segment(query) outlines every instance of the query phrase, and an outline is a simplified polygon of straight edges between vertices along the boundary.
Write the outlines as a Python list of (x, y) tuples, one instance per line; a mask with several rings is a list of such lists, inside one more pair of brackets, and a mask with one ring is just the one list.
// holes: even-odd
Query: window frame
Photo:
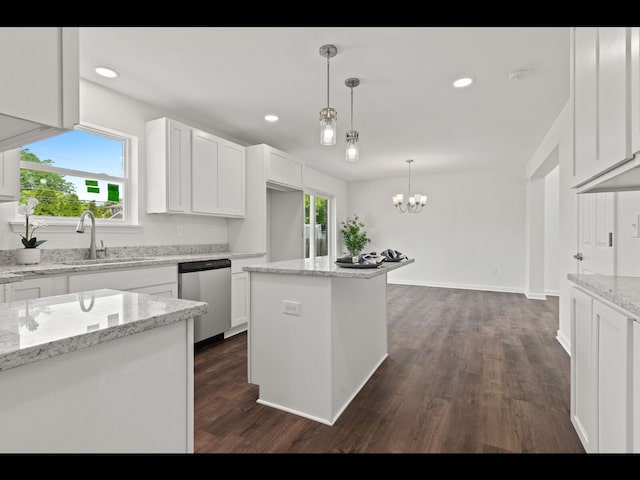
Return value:
[[(315, 239), (316, 216), (315, 204), (317, 196), (327, 201), (327, 253), (327, 257), (332, 258), (336, 256), (337, 247), (336, 240), (336, 234), (337, 226), (335, 220), (335, 204), (336, 202), (335, 195), (313, 189), (306, 188), (303, 193), (303, 202), (304, 196), (309, 195), (310, 199), (310, 210), (309, 214), (310, 220), (309, 256), (304, 258), (319, 258), (316, 254), (315, 247), (316, 237)], [(303, 242), (307, 241), (303, 234)], [(302, 228), (306, 228), (305, 223)], [(303, 219), (304, 222), (304, 214)]]
[[(134, 193), (134, 174), (138, 170), (133, 168), (137, 159), (137, 137), (117, 131), (81, 121), (74, 129), (123, 142), (123, 177), (112, 176), (107, 174), (34, 163), (20, 161), (20, 168), (37, 171), (82, 177), (87, 177), (98, 180), (121, 183), (123, 187), (123, 195), (125, 199), (123, 211), (124, 219), (106, 219), (96, 218), (96, 228), (103, 229), (126, 231), (140, 228), (137, 212), (138, 200)], [(68, 225), (76, 225), (78, 219), (74, 217), (59, 217), (34, 215), (33, 219), (39, 219), (47, 223), (46, 233), (69, 233)], [(19, 202), (17, 202), (14, 214), (14, 221), (9, 222), (14, 232), (20, 232), (24, 226), (24, 216), (18, 214), (17, 207)]]

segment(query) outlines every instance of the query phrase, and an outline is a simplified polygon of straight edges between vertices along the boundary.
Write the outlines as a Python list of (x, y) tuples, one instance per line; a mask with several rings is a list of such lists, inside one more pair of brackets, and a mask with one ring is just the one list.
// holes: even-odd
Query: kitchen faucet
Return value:
[(90, 249), (90, 259), (96, 259), (95, 231), (95, 216), (90, 210), (86, 210), (81, 213), (80, 219), (76, 227), (76, 232), (80, 233), (84, 233), (84, 221), (86, 216), (89, 216), (91, 220), (91, 237), (89, 251)]

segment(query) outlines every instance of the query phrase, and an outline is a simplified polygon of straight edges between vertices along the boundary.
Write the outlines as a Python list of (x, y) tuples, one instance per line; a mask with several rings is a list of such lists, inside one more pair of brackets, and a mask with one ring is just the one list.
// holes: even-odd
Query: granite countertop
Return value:
[(415, 262), (415, 259), (407, 259), (400, 262), (383, 262), (378, 268), (371, 268), (361, 269), (342, 267), (335, 264), (335, 259), (328, 257), (319, 257), (315, 259), (299, 259), (259, 264), (242, 267), (244, 271), (252, 272), (315, 276), (336, 277), (367, 279), (375, 277)]
[(0, 284), (21, 281), (25, 279), (39, 276), (83, 272), (100, 271), (105, 270), (176, 264), (183, 262), (229, 258), (230, 260), (264, 256), (266, 252), (227, 252), (194, 253), (171, 255), (119, 257), (107, 257), (107, 262), (89, 263), (85, 260), (65, 260), (45, 262), (33, 265), (0, 265)]
[(190, 318), (207, 312), (208, 303), (166, 297), (105, 289), (4, 303), (0, 303), (0, 371), (52, 357)]
[(576, 284), (605, 299), (640, 318), (640, 277), (603, 275), (599, 274), (568, 274), (567, 278)]

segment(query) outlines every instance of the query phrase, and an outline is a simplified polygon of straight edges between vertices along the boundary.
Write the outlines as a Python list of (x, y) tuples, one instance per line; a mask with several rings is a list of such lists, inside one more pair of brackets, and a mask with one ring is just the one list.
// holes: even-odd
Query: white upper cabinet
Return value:
[(79, 35), (77, 27), (1, 27), (0, 32), (0, 64), (3, 70), (0, 91), (0, 152), (60, 133), (75, 126), (79, 121)]
[(245, 147), (168, 118), (164, 117), (147, 123), (147, 213), (173, 213), (235, 217), (245, 217)]
[(148, 213), (187, 213), (191, 211), (190, 197), (188, 189), (190, 184), (191, 128), (184, 124), (164, 117), (159, 119), (147, 122), (146, 129), (146, 177), (147, 181), (146, 196), (146, 207)]
[[(617, 170), (633, 158), (631, 127), (632, 119), (630, 104), (632, 97), (631, 89), (632, 55), (631, 29), (626, 27), (578, 27), (573, 30), (572, 39), (572, 85), (574, 105), (574, 132), (575, 138), (573, 187), (588, 186), (580, 191), (615, 191), (617, 186), (622, 186), (611, 179), (626, 168)], [(594, 190), (595, 185), (607, 180), (607, 189)]]
[(243, 217), (245, 213), (245, 156), (244, 147), (200, 130), (192, 129), (192, 209), (194, 213), (212, 214), (230, 217)]
[(287, 154), (268, 146), (267, 159), (267, 180), (291, 187), (302, 188), (302, 182), (303, 168), (302, 163), (292, 158)]
[(19, 149), (15, 149), (4, 152), (0, 152), (0, 201), (14, 201), (19, 199), (19, 168), (20, 156)]
[(588, 178), (596, 170), (597, 150), (597, 101), (598, 97), (597, 70), (597, 45), (598, 29), (594, 27), (574, 29), (574, 50), (573, 61), (574, 73), (573, 77), (575, 142), (574, 153), (574, 180)]
[(631, 79), (630, 91), (631, 95), (631, 151), (633, 154), (640, 152), (640, 26), (631, 28), (630, 40), (631, 44), (630, 47)]

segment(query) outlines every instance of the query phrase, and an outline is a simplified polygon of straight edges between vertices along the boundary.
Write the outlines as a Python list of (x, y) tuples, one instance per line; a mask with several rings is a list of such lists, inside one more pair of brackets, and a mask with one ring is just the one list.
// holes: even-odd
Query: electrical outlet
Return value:
[(499, 274), (498, 273), (498, 269), (494, 267), (492, 270), (492, 274), (495, 275)]
[(182, 236), (183, 234), (183, 227), (181, 226), (175, 226), (174, 235), (177, 236)]
[(301, 303), (295, 301), (283, 300), (282, 305), (282, 312), (286, 314), (299, 316), (300, 315), (301, 307)]

